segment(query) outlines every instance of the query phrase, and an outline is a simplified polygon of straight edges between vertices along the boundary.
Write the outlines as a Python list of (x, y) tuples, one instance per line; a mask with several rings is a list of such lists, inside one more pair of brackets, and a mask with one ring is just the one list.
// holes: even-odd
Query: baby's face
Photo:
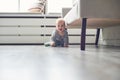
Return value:
[(56, 25), (56, 29), (61, 32), (63, 32), (65, 29), (65, 22), (63, 21), (59, 21)]

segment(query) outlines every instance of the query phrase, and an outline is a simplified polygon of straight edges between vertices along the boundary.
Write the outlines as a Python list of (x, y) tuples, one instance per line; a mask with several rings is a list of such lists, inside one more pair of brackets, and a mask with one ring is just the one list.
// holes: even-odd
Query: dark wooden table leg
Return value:
[(86, 36), (86, 30), (87, 18), (83, 18), (82, 20), (82, 24), (81, 35), (81, 50), (85, 50), (85, 46)]
[(95, 45), (98, 46), (99, 37), (100, 33), (100, 28), (97, 28), (96, 38)]

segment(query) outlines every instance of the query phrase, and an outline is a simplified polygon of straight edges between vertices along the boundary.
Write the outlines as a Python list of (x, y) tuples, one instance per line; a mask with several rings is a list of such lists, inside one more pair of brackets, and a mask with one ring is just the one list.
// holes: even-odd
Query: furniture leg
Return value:
[(100, 33), (100, 28), (97, 28), (97, 32), (96, 37), (95, 45), (98, 46), (99, 37)]
[(82, 18), (82, 23), (81, 36), (81, 50), (85, 50), (85, 46), (86, 36), (86, 30), (87, 18)]

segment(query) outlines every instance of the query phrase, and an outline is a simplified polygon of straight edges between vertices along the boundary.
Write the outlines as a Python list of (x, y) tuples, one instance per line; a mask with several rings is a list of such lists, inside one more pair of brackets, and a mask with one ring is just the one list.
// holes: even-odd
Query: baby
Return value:
[(51, 40), (50, 38), (51, 41), (47, 43), (45, 43), (45, 46), (60, 47), (68, 47), (69, 43), (68, 33), (66, 28), (64, 19), (62, 18), (60, 18), (56, 20), (56, 28), (53, 32), (51, 36)]

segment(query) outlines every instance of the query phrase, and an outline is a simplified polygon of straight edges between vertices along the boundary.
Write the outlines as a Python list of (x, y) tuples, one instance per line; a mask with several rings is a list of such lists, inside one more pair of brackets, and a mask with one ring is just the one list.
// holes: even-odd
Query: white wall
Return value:
[(62, 12), (62, 8), (65, 7), (72, 7), (72, 0), (48, 0), (48, 4), (47, 5), (48, 9), (47, 13), (61, 13)]

